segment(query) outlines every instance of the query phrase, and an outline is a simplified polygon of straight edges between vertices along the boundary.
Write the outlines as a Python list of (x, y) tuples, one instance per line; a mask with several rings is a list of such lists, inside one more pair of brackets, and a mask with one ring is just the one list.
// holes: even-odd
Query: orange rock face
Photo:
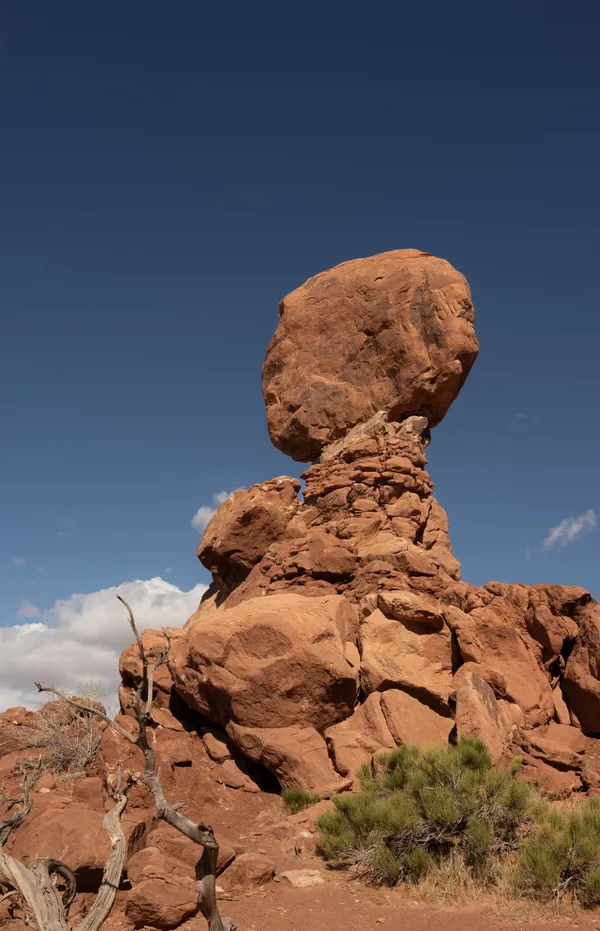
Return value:
[(222, 726), (232, 721), (247, 727), (284, 727), (301, 724), (322, 728), (350, 714), (358, 693), (358, 670), (346, 659), (346, 644), (357, 641), (358, 612), (344, 597), (336, 595), (320, 598), (308, 598), (292, 593), (265, 598), (254, 598), (232, 609), (222, 609), (187, 625), (185, 636), (174, 642), (169, 665), (179, 694), (193, 708)]
[(299, 461), (316, 460), (326, 446), (380, 410), (385, 410), (393, 421), (410, 414), (423, 414), (432, 427), (441, 421), (463, 385), (479, 350), (470, 293), (466, 279), (446, 261), (414, 249), (405, 249), (349, 261), (313, 277), (282, 300), (279, 310), (280, 322), (268, 348), (263, 371), (263, 389), (271, 438), (276, 447)]

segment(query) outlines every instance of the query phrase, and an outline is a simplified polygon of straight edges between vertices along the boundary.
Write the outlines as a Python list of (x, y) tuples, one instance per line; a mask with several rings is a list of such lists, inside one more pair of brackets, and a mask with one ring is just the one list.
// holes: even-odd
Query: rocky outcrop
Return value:
[(222, 504), (207, 526), (197, 550), (198, 557), (203, 564), (223, 586), (233, 585), (243, 580), (272, 544), (282, 538), (299, 505), (298, 494), (301, 484), (298, 480), (284, 476), (244, 489), (237, 490)]
[(314, 277), (283, 299), (279, 308), (279, 324), (267, 350), (263, 373), (263, 388), (270, 434), (275, 446), (299, 461), (315, 460), (325, 447), (377, 412), (384, 409), (393, 421), (411, 414), (423, 414), (432, 427), (442, 419), (464, 383), (478, 352), (470, 292), (466, 279), (446, 261), (412, 248), (346, 262)]
[(184, 636), (174, 643), (169, 664), (178, 694), (193, 708), (224, 727), (231, 721), (247, 727), (286, 727), (294, 725), (310, 725), (317, 728), (327, 727), (351, 713), (358, 695), (358, 669), (354, 656), (358, 630), (358, 610), (340, 594), (313, 599), (290, 593), (275, 595), (268, 599), (254, 598), (232, 609), (223, 609), (188, 625)]
[[(556, 793), (599, 780), (595, 736), (600, 733), (600, 608), (582, 588), (496, 583), (474, 588), (461, 580), (460, 565), (452, 552), (447, 515), (434, 496), (425, 456), (432, 429), (441, 419), (461, 388), (478, 351), (468, 284), (448, 263), (412, 249), (345, 263), (314, 278), (282, 300), (278, 328), (268, 348), (262, 377), (269, 429), (276, 446), (301, 461), (312, 461), (301, 479), (280, 477), (235, 493), (213, 515), (197, 552), (214, 577), (209, 592), (183, 631), (174, 636), (169, 669), (158, 684), (157, 713), (167, 714), (174, 695), (222, 734), (205, 733), (205, 743), (222, 784), (245, 786), (238, 763), (226, 755), (235, 750), (274, 775), (282, 787), (298, 786), (331, 794), (356, 778), (356, 771), (379, 751), (408, 743), (437, 743), (465, 735), (483, 738), (500, 764), (518, 752), (525, 757), (524, 778), (536, 779)], [(140, 673), (125, 654), (121, 672), (129, 689)], [(583, 746), (571, 751), (573, 728), (583, 735)]]

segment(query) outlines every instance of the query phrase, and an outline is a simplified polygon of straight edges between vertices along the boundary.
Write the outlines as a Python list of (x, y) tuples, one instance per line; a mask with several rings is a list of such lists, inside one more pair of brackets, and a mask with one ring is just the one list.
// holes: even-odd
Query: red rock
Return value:
[(379, 750), (396, 746), (381, 708), (381, 696), (377, 691), (368, 696), (363, 704), (359, 705), (353, 715), (325, 731), (325, 738), (330, 749), (336, 770), (343, 776), (354, 776), (364, 763), (369, 763), (373, 754)]
[(421, 747), (447, 743), (450, 734), (454, 727), (453, 718), (443, 717), (405, 692), (397, 689), (388, 689), (381, 694), (381, 708), (394, 742), (398, 745), (407, 744)]
[(445, 613), (447, 623), (456, 635), (462, 658), (467, 662), (473, 662), (503, 676), (506, 698), (519, 705), (529, 727), (547, 723), (554, 715), (554, 705), (549, 679), (541, 668), (532, 642), (526, 630), (524, 613), (506, 597), (500, 595), (493, 598), (489, 605), (474, 609), (468, 614), (452, 606), (446, 606)]
[(23, 750), (27, 743), (27, 731), (33, 724), (35, 720), (35, 713), (20, 706), (8, 708), (0, 714), (0, 757)]
[[(163, 821), (159, 821), (147, 837), (148, 848), (155, 847), (169, 856), (186, 864), (187, 871), (193, 878), (195, 865), (202, 855), (204, 849)], [(217, 874), (221, 873), (236, 857), (236, 844), (219, 831), (218, 836), (219, 851), (217, 863)]]
[(248, 777), (240, 769), (234, 761), (229, 759), (216, 767), (213, 776), (216, 782), (220, 783), (234, 789), (239, 789), (245, 787), (248, 782)]
[(237, 584), (264, 555), (272, 543), (283, 536), (299, 505), (297, 494), (301, 486), (297, 479), (282, 476), (246, 489), (237, 490), (220, 506), (208, 525), (197, 549), (198, 558), (212, 573), (230, 584)]
[(312, 832), (316, 831), (318, 827), (318, 820), (322, 815), (333, 812), (337, 810), (335, 805), (331, 799), (326, 799), (318, 802), (313, 805), (308, 807), (293, 815), (288, 817), (287, 821), (294, 826), (305, 827)]
[(301, 723), (323, 728), (348, 715), (354, 706), (357, 692), (357, 671), (348, 664), (344, 654), (344, 642), (356, 639), (358, 617), (354, 608), (341, 596), (310, 598), (289, 594), (253, 599), (233, 608), (219, 611), (186, 628), (185, 636), (174, 644), (169, 664), (179, 693), (189, 705), (223, 726), (232, 720), (249, 727), (284, 727)]
[(263, 387), (270, 436), (277, 447), (299, 461), (315, 460), (325, 447), (379, 411), (387, 411), (392, 419), (417, 412), (424, 414), (433, 426), (441, 420), (457, 395), (477, 355), (478, 345), (473, 326), (474, 315), (469, 289), (464, 277), (445, 261), (410, 248), (350, 261), (313, 277), (281, 301), (279, 325), (268, 347), (263, 372)]
[(207, 753), (210, 759), (218, 763), (223, 763), (227, 760), (231, 760), (231, 753), (225, 735), (221, 735), (216, 732), (209, 731), (203, 735), (202, 740)]
[[(67, 809), (53, 807), (42, 810), (39, 815), (30, 817), (15, 835), (10, 854), (21, 859), (29, 860), (41, 857), (54, 857), (66, 863), (76, 873), (79, 889), (90, 890), (98, 888), (104, 866), (108, 858), (110, 847), (108, 836), (102, 827), (104, 813), (72, 803)], [(145, 845), (149, 818), (139, 813), (126, 811), (122, 818), (122, 824), (127, 842), (128, 856), (132, 856)]]
[(263, 766), (277, 778), (282, 788), (297, 787), (317, 792), (323, 796), (330, 795), (350, 785), (350, 780), (343, 781), (335, 772), (332, 766), (324, 739), (314, 728), (297, 726), (284, 728), (245, 728), (231, 722), (228, 728), (228, 732), (234, 742), (247, 757)]
[(127, 896), (125, 911), (127, 918), (137, 927), (148, 925), (155, 928), (166, 929), (174, 928), (198, 912), (198, 894), (193, 870), (186, 863), (174, 858), (155, 847), (148, 847), (131, 858), (127, 863), (128, 876), (132, 883), (132, 887)]
[(271, 859), (261, 854), (249, 853), (244, 853), (236, 859), (223, 875), (222, 881), (228, 890), (241, 889), (253, 886), (263, 885), (271, 881), (275, 873), (275, 864)]
[(441, 710), (448, 707), (448, 702), (452, 689), (452, 647), (450, 630), (446, 627), (437, 631), (427, 624), (412, 624), (386, 618), (380, 610), (375, 610), (362, 624), (360, 629), (361, 661), (361, 685), (366, 692), (383, 691), (389, 688), (399, 688)]
[(562, 769), (581, 769), (586, 748), (586, 739), (580, 730), (570, 726), (553, 723), (546, 726), (538, 728), (526, 733), (524, 737), (527, 748), (532, 756), (541, 759), (546, 763)]
[[(126, 705), (132, 701), (134, 691), (140, 681), (142, 673), (142, 666), (137, 645), (134, 643), (124, 650), (120, 657), (119, 664), (119, 670), (124, 686), (120, 691), (121, 711), (127, 711)], [(167, 665), (162, 665), (154, 673), (155, 697), (155, 707), (167, 707), (172, 684), (172, 679)], [(143, 632), (141, 637), (145, 652), (149, 660), (155, 660), (160, 653), (165, 649), (165, 639), (162, 632), (148, 629)], [(182, 628), (167, 628), (173, 643), (183, 634)]]
[(582, 784), (580, 776), (571, 770), (561, 771), (526, 753), (523, 756), (524, 765), (517, 775), (518, 780), (532, 783), (536, 785), (552, 798), (558, 799), (567, 798), (572, 792), (581, 790)]
[(582, 608), (577, 617), (579, 630), (576, 642), (567, 662), (563, 683), (563, 693), (571, 711), (577, 718), (584, 732), (590, 735), (600, 735), (600, 605), (594, 602)]
[(492, 689), (477, 673), (470, 662), (459, 669), (455, 676), (456, 690), (456, 721), (457, 737), (468, 736), (482, 740), (487, 746), (493, 761), (498, 761), (509, 744), (514, 728), (513, 721), (505, 703), (497, 701)]
[(404, 623), (421, 624), (440, 630), (444, 627), (444, 620), (441, 604), (439, 600), (425, 594), (418, 594), (407, 589), (398, 591), (384, 591), (377, 594), (377, 605), (379, 609), (386, 617), (395, 619)]
[(576, 589), (569, 591), (570, 599), (566, 589), (562, 589), (562, 598), (559, 592), (560, 586), (534, 586), (529, 593), (529, 611), (527, 617), (527, 626), (530, 633), (541, 645), (544, 651), (544, 659), (548, 660), (561, 654), (566, 642), (573, 642), (578, 634), (578, 626), (574, 619), (559, 612), (566, 610), (574, 610), (573, 606), (584, 596), (583, 590)]
[(73, 792), (72, 797), (73, 803), (83, 805), (87, 808), (98, 811), (104, 810), (104, 797), (102, 784), (102, 780), (97, 776), (90, 776), (75, 781), (73, 785)]

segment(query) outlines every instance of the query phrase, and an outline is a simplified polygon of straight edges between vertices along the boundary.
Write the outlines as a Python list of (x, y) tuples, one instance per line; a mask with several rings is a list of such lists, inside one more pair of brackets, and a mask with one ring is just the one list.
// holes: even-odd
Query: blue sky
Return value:
[[(467, 275), (472, 288), (482, 351), (462, 394), (434, 435), (428, 456), (438, 498), (449, 512), (453, 545), (467, 581), (546, 581), (583, 585), (599, 596), (600, 537), (589, 511), (600, 517), (598, 408), (599, 88), (597, 45), (600, 14), (593, 3), (426, 4), (314, 5), (210, 5), (193, 2), (5, 2), (0, 2), (0, 254), (2, 437), (0, 500), (0, 626), (57, 624), (60, 603), (136, 580), (164, 579), (159, 599), (179, 597), (209, 579), (193, 554), (199, 537), (190, 520), (217, 493), (302, 469), (275, 450), (268, 439), (260, 387), (260, 368), (282, 296), (310, 276), (343, 260), (394, 248), (417, 247), (446, 258)], [(554, 526), (584, 516), (562, 538), (546, 550), (542, 544)]]

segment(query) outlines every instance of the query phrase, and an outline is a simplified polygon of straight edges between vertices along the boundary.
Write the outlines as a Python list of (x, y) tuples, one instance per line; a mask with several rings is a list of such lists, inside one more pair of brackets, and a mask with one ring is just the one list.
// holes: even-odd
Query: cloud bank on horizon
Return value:
[(138, 580), (86, 594), (73, 594), (69, 599), (57, 601), (49, 611), (33, 613), (35, 606), (28, 603), (21, 617), (37, 619), (30, 622), (0, 628), (0, 654), (2, 658), (2, 679), (0, 683), (0, 711), (18, 705), (33, 707), (41, 700), (33, 683), (40, 680), (75, 694), (92, 681), (98, 683), (109, 707), (115, 706), (119, 680), (118, 661), (121, 651), (133, 641), (125, 610), (117, 600), (118, 593), (130, 603), (139, 629), (182, 626), (196, 609), (207, 586), (200, 583), (187, 592), (157, 576), (148, 580)]

